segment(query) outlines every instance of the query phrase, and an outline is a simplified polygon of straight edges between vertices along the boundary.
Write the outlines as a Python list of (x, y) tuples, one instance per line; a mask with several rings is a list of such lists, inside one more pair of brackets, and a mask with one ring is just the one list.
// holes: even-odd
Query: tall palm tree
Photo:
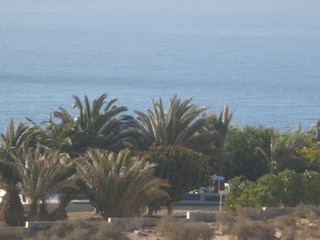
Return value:
[[(28, 148), (16, 149), (17, 153), (15, 156), (15, 161), (17, 172), (21, 179), (20, 187), (22, 192), (30, 201), (30, 210), (28, 218), (29, 220), (40, 219), (43, 217), (48, 217), (48, 213), (46, 209), (46, 200), (50, 197), (60, 192), (66, 188), (72, 188), (77, 189), (78, 187), (76, 184), (77, 177), (72, 169), (75, 169), (75, 164), (74, 160), (71, 160), (67, 154), (56, 151), (53, 151), (46, 147), (42, 146), (38, 146), (35, 148)], [(40, 212), (38, 212), (39, 204), (40, 202)]]
[(177, 98), (176, 94), (172, 99), (170, 99), (168, 110), (165, 110), (163, 105), (162, 98), (158, 101), (152, 100), (153, 110), (149, 109), (147, 110), (147, 114), (139, 111), (136, 111), (139, 128), (142, 134), (142, 140), (144, 143), (143, 149), (146, 150), (151, 146), (159, 146), (180, 145), (197, 151), (204, 148), (204, 146), (208, 146), (208, 143), (214, 140), (215, 136), (210, 132), (206, 131), (205, 125), (206, 121), (200, 115), (208, 109), (191, 103), (192, 98), (189, 98), (183, 101)]
[(122, 150), (117, 154), (112, 152), (95, 149), (97, 150), (88, 150), (84, 156), (80, 158), (81, 163), (78, 163), (77, 169), (83, 181), (87, 187), (86, 194), (90, 197), (93, 204), (104, 218), (113, 217), (122, 217), (135, 216), (140, 214), (141, 209), (145, 208), (148, 204), (160, 198), (167, 196), (166, 192), (161, 189), (161, 186), (169, 186), (166, 181), (155, 178), (153, 174), (155, 165), (147, 163), (145, 159), (139, 159), (131, 155), (130, 150)]
[(106, 102), (107, 95), (103, 94), (97, 99), (95, 99), (91, 105), (87, 95), (82, 103), (78, 96), (74, 96), (75, 101), (73, 107), (78, 110), (79, 114), (75, 119), (72, 119), (70, 114), (65, 109), (61, 108), (53, 114), (61, 120), (61, 124), (54, 124), (52, 120), (48, 122), (49, 124), (49, 130), (59, 131), (54, 134), (58, 135), (67, 136), (69, 141), (66, 145), (68, 150), (68, 144), (71, 144), (73, 151), (76, 152), (84, 153), (87, 148), (99, 148), (118, 152), (120, 149), (125, 148), (125, 144), (128, 143), (134, 144), (134, 138), (137, 134), (134, 117), (127, 115), (121, 113), (127, 111), (127, 108), (123, 106), (119, 107), (116, 105), (117, 99), (112, 99), (108, 102)]
[(202, 152), (207, 155), (211, 164), (213, 168), (213, 172), (219, 176), (224, 176), (224, 161), (226, 154), (224, 147), (225, 138), (226, 138), (229, 128), (233, 115), (233, 113), (229, 113), (229, 109), (227, 105), (225, 105), (220, 113), (219, 117), (211, 113), (204, 116), (207, 121), (206, 125), (207, 131), (213, 133), (216, 137), (212, 144), (210, 148)]

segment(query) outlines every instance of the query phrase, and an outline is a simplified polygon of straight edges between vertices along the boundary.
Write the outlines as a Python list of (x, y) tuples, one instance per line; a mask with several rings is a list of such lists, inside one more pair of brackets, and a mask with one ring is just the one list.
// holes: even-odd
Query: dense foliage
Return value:
[(104, 218), (113, 217), (124, 217), (137, 216), (141, 214), (151, 202), (163, 197), (168, 197), (165, 191), (162, 190), (161, 187), (169, 187), (169, 183), (153, 176), (155, 165), (148, 163), (144, 158), (138, 159), (130, 154), (130, 151), (126, 150), (120, 151), (118, 154), (111, 152), (99, 150), (88, 150), (84, 156), (80, 158), (77, 166), (77, 170), (86, 186), (85, 192), (92, 202), (96, 209)]
[[(235, 205), (244, 206), (269, 205), (274, 206), (284, 205), (293, 206), (301, 202), (313, 204), (318, 204), (317, 200), (320, 165), (320, 156), (316, 133), (320, 126), (320, 122), (304, 131), (300, 128), (283, 132), (273, 128), (255, 127), (247, 126), (243, 128), (231, 125), (232, 115), (226, 105), (218, 116), (209, 112), (207, 108), (192, 103), (192, 97), (182, 101), (174, 94), (166, 110), (161, 98), (157, 101), (152, 99), (152, 107), (145, 112), (135, 111), (136, 116), (128, 115), (126, 106), (116, 106), (117, 99), (107, 100), (107, 95), (103, 94), (91, 103), (86, 95), (82, 102), (79, 97), (74, 96), (74, 107), (77, 113), (74, 117), (65, 109), (59, 108), (50, 115), (49, 119), (38, 125), (30, 119), (15, 126), (12, 119), (5, 131), (0, 137), (0, 187), (7, 192), (0, 206), (0, 217), (9, 225), (23, 225), (23, 207), (19, 195), (22, 195), (32, 203), (29, 218), (47, 219), (46, 199), (56, 192), (61, 196), (58, 208), (54, 215), (62, 219), (67, 217), (65, 209), (75, 194), (85, 194), (89, 196), (93, 204), (104, 217), (135, 215), (146, 206), (151, 206), (153, 202), (166, 197), (170, 214), (174, 202), (182, 200), (189, 191), (207, 185), (209, 175), (217, 174), (230, 181), (232, 190), (227, 198), (227, 205), (232, 209)], [(168, 181), (172, 187), (164, 186), (164, 181)]]
[(272, 137), (279, 134), (274, 128), (252, 127), (248, 126), (242, 129), (238, 127), (231, 127), (228, 134), (225, 142), (225, 146), (227, 154), (227, 157), (225, 161), (225, 172), (224, 170), (225, 177), (229, 179), (236, 176), (242, 176), (247, 179), (251, 180), (255, 180), (259, 177), (268, 172), (270, 172), (270, 166), (269, 160), (264, 157), (261, 153), (256, 150), (257, 147), (264, 149), (267, 155), (270, 155), (270, 141)]
[(170, 187), (166, 189), (170, 197), (167, 201), (167, 205), (169, 213), (172, 213), (173, 204), (184, 199), (188, 194), (189, 191), (200, 188), (202, 186), (207, 186), (209, 183), (209, 167), (207, 158), (203, 155), (181, 146), (162, 146), (160, 147), (151, 147), (147, 154), (147, 159), (151, 162), (157, 164), (155, 172), (155, 176), (156, 176), (162, 179), (167, 179), (171, 185)]
[(225, 207), (228, 210), (234, 210), (241, 207), (259, 207), (263, 206), (268, 207), (293, 207), (301, 204), (320, 205), (320, 173), (306, 170), (304, 173), (298, 173), (292, 170), (285, 170), (277, 174), (268, 173), (261, 177), (255, 182), (239, 177), (235, 177), (229, 181), (230, 187), (230, 191), (226, 198)]

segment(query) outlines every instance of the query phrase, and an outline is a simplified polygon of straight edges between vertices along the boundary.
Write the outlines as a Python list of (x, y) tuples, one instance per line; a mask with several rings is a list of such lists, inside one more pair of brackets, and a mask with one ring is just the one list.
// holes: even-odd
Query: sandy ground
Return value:
[[(186, 218), (188, 211), (193, 212), (219, 212), (219, 204), (211, 205), (210, 204), (202, 205), (188, 204), (190, 205), (181, 205), (175, 206), (174, 210), (173, 215), (180, 218)], [(137, 229), (137, 231), (131, 231), (125, 233), (128, 240), (166, 240), (159, 231), (158, 233), (155, 228), (149, 228), (147, 229)], [(298, 218), (294, 227), (295, 231), (295, 238), (286, 238), (284, 239), (306, 240), (304, 239), (314, 240), (320, 238), (305, 238), (300, 234), (302, 230), (313, 225), (305, 219), (300, 219)], [(69, 220), (90, 219), (101, 219), (101, 217), (92, 211), (81, 212), (77, 212), (68, 212)], [(230, 239), (230, 235), (222, 234), (218, 231), (220, 230), (215, 230), (214, 234), (210, 240), (226, 240)], [(154, 215), (156, 216), (166, 216), (167, 212), (164, 207)], [(282, 230), (276, 229), (275, 235), (278, 239), (282, 239)], [(210, 225), (213, 229), (218, 229), (215, 223), (203, 223)]]
[[(208, 204), (203, 205), (187, 204), (182, 204), (174, 207), (173, 216), (181, 218), (186, 218), (188, 212), (215, 212), (219, 211), (219, 206), (216, 204), (212, 205)], [(164, 240), (160, 233), (155, 230), (155, 228), (150, 228), (148, 229), (137, 229), (138, 231), (127, 232), (126, 235), (129, 239), (134, 240)], [(101, 217), (92, 211), (88, 211), (86, 212), (69, 212), (68, 214), (69, 220), (86, 219), (96, 219)], [(222, 235), (217, 231), (212, 239), (219, 240), (226, 240), (230, 237), (226, 235)], [(157, 212), (154, 216), (167, 216), (167, 211), (164, 206), (162, 209)]]

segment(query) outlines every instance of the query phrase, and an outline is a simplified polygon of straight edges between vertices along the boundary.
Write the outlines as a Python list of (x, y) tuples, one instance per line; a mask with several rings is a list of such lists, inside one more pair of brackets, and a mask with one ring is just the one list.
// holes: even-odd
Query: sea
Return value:
[(135, 110), (144, 112), (152, 108), (152, 99), (157, 100), (162, 99), (166, 109), (170, 99), (176, 95), (183, 100), (191, 97), (194, 104), (208, 107), (208, 111), (218, 115), (226, 104), (234, 115), (231, 124), (242, 127), (247, 126), (275, 127), (282, 131), (293, 129), (301, 126), (306, 129), (313, 126), (320, 118), (320, 0), (125, 0), (0, 0), (0, 133), (4, 132), (11, 118), (16, 124), (29, 118), (38, 125), (47, 120), (52, 113), (62, 107), (76, 117), (77, 112), (72, 107), (74, 94), (82, 99), (86, 94), (91, 102), (106, 92), (108, 101), (114, 98), (118, 99), (117, 105), (128, 107), (128, 114), (135, 116)]

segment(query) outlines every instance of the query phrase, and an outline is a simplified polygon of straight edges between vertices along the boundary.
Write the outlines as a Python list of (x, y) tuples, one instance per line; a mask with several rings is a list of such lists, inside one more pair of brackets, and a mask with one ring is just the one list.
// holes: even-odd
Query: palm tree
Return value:
[[(76, 184), (77, 177), (72, 169), (75, 169), (75, 164), (74, 160), (71, 160), (67, 154), (56, 151), (53, 151), (46, 147), (42, 146), (38, 146), (35, 148), (24, 148), (16, 149), (15, 162), (17, 173), (20, 177), (21, 181), (20, 185), (22, 193), (30, 200), (30, 212), (28, 218), (30, 220), (41, 219), (48, 220), (49, 215), (46, 209), (46, 200), (50, 197), (62, 191), (66, 188), (72, 188), (77, 189), (78, 187)], [(38, 212), (39, 204), (40, 202), (40, 212)]]
[(298, 147), (302, 146), (303, 138), (303, 134), (300, 127), (293, 132), (289, 130), (281, 134), (282, 135), (272, 137), (270, 141), (270, 156), (264, 150), (259, 147), (254, 148), (263, 155), (269, 165), (270, 173), (275, 173), (280, 172), (284, 170), (289, 160), (294, 158), (298, 155), (296, 151)]
[[(83, 153), (89, 148), (98, 148), (117, 152), (126, 146), (126, 143), (135, 144), (134, 137), (137, 133), (134, 118), (128, 115), (122, 115), (123, 112), (127, 111), (127, 108), (123, 106), (120, 107), (116, 106), (117, 99), (113, 99), (106, 103), (107, 94), (103, 94), (97, 99), (95, 99), (91, 105), (87, 96), (85, 96), (83, 104), (77, 96), (74, 96), (74, 108), (78, 110), (79, 114), (73, 121), (65, 110), (60, 108), (60, 111), (55, 112), (55, 116), (62, 120), (60, 127), (67, 131), (68, 138), (73, 147), (73, 151)], [(57, 127), (57, 125), (53, 125), (51, 120), (51, 126)]]
[(164, 108), (161, 97), (158, 102), (152, 99), (153, 110), (149, 109), (147, 110), (147, 114), (139, 111), (134, 112), (139, 116), (137, 117), (138, 123), (138, 127), (142, 134), (143, 150), (147, 150), (151, 146), (159, 146), (180, 145), (197, 151), (202, 149), (215, 139), (215, 135), (210, 132), (206, 131), (205, 124), (206, 123), (205, 119), (200, 116), (208, 108), (198, 106), (192, 103), (191, 105), (192, 97), (182, 101), (175, 96), (169, 101), (169, 107), (167, 111)]
[(6, 224), (15, 226), (16, 225), (23, 225), (23, 207), (19, 195), (19, 190), (17, 186), (18, 182), (21, 180), (19, 175), (17, 174), (14, 161), (14, 149), (21, 147), (31, 147), (36, 145), (40, 141), (45, 139), (43, 132), (39, 127), (34, 125), (30, 127), (25, 124), (26, 123), (21, 122), (15, 130), (14, 119), (11, 119), (4, 134), (1, 134), (0, 139), (1, 144), (0, 151), (0, 175), (1, 187), (6, 191), (6, 195), (5, 195), (1, 204), (1, 217), (5, 219)]
[[(208, 133), (209, 131), (216, 136), (215, 140), (212, 143), (211, 148), (206, 150), (202, 151), (205, 155), (207, 155), (211, 164), (213, 168), (213, 172), (219, 176), (224, 176), (224, 160), (226, 156), (226, 153), (224, 148), (224, 144), (232, 118), (233, 114), (229, 113), (229, 109), (227, 105), (225, 105), (220, 113), (218, 119), (214, 114), (210, 114), (203, 116), (207, 121), (206, 125)], [(223, 189), (223, 182), (220, 182), (221, 186), (217, 189)]]
[[(73, 145), (74, 139), (77, 134), (78, 130), (76, 122), (68, 112), (68, 111), (61, 107), (58, 110), (53, 112), (53, 116), (51, 115), (50, 114), (49, 120), (43, 123), (47, 125), (46, 132), (49, 137), (52, 138), (55, 144), (53, 147), (62, 152), (66, 152), (72, 155), (77, 153), (74, 153)], [(60, 120), (59, 124), (54, 121), (54, 118), (58, 118)]]
[(84, 156), (80, 158), (81, 163), (78, 163), (77, 169), (81, 177), (87, 188), (86, 194), (90, 197), (93, 204), (104, 218), (113, 217), (126, 217), (139, 215), (141, 210), (147, 206), (151, 201), (168, 196), (160, 187), (169, 185), (166, 181), (155, 178), (153, 174), (154, 170), (154, 165), (147, 162), (143, 159), (138, 159), (130, 154), (130, 150), (122, 150), (117, 154), (112, 152), (95, 149), (97, 150), (88, 150)]

